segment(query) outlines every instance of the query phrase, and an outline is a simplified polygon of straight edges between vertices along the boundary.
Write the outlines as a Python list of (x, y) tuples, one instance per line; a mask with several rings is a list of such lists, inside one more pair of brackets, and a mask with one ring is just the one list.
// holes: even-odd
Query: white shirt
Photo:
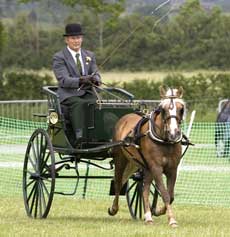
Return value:
[(79, 59), (81, 64), (82, 70), (82, 75), (85, 75), (84, 63), (83, 62), (81, 51), (81, 49), (77, 52), (71, 49), (67, 46), (67, 48), (71, 54), (75, 62), (76, 63), (77, 63), (76, 60), (77, 62), (76, 55), (77, 54), (81, 55), (79, 57)]

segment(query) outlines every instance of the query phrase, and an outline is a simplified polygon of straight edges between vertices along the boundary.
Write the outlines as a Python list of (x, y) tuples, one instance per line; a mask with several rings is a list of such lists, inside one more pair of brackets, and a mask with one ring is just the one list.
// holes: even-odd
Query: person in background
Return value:
[(101, 86), (101, 78), (97, 68), (95, 56), (93, 52), (86, 50), (82, 48), (83, 38), (84, 33), (80, 24), (73, 23), (71, 24), (67, 24), (65, 28), (65, 34), (63, 34), (65, 40), (66, 46), (64, 49), (54, 54), (53, 59), (53, 70), (55, 75), (58, 82), (58, 88), (57, 93), (60, 99), (61, 106), (68, 109), (63, 113), (69, 118), (75, 137), (77, 143), (83, 139), (83, 141), (86, 133), (87, 109), (88, 104), (95, 103), (97, 98), (93, 86)]

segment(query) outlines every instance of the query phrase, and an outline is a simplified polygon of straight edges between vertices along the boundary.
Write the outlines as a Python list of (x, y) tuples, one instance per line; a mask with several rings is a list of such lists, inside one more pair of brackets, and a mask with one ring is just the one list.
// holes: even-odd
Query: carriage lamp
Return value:
[(49, 115), (49, 119), (50, 123), (54, 125), (55, 124), (58, 122), (58, 114), (55, 112), (51, 112)]

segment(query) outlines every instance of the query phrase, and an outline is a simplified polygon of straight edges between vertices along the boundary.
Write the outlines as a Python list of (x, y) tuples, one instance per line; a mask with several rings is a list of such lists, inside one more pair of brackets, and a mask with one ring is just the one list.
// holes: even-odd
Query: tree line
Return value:
[[(189, 112), (193, 110), (197, 111), (196, 119), (199, 121), (215, 121), (216, 117), (216, 110), (219, 100), (229, 98), (229, 88), (230, 86), (229, 73), (203, 74), (193, 75), (195, 76), (186, 77), (181, 74), (176, 73), (172, 73), (164, 77), (162, 81), (147, 80), (146, 78), (139, 79), (129, 82), (123, 82), (119, 84), (119, 87), (123, 88), (136, 96), (134, 97), (141, 100), (148, 99), (159, 100), (159, 87), (163, 85), (173, 88), (178, 88), (182, 86), (184, 90), (184, 98), (186, 102), (186, 107)], [(37, 99), (46, 99), (46, 95), (42, 91), (42, 86), (51, 85), (54, 83), (52, 77), (47, 75), (40, 76), (35, 73), (22, 73), (10, 72), (4, 74), (3, 80), (0, 80), (0, 100)], [(103, 97), (108, 94), (100, 92)], [(115, 82), (110, 86), (116, 86)]]
[[(80, 22), (83, 26), (86, 34), (84, 40), (84, 47), (90, 49), (96, 53), (98, 65), (104, 70), (133, 70), (186, 69), (230, 69), (230, 63), (229, 57), (230, 53), (230, 16), (222, 13), (220, 9), (215, 7), (208, 11), (202, 8), (199, 0), (189, 0), (179, 9), (178, 13), (166, 18), (159, 24), (155, 28), (155, 23), (164, 13), (163, 11), (160, 16), (141, 16), (137, 14), (125, 15), (118, 17), (121, 7), (110, 19), (107, 13), (95, 11), (93, 13), (88, 7), (82, 7), (79, 14), (71, 15), (64, 22)], [(32, 69), (51, 68), (53, 54), (64, 47), (64, 41), (62, 35), (64, 32), (64, 26), (41, 25), (32, 14), (17, 16), (11, 23), (7, 24), (0, 22), (0, 40), (1, 68), (19, 68)]]

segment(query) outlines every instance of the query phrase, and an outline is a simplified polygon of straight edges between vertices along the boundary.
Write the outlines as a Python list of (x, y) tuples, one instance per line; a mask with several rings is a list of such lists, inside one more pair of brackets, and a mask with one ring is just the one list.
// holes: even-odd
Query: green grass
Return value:
[(48, 219), (38, 220), (31, 219), (26, 216), (23, 204), (23, 200), (14, 198), (9, 199), (5, 198), (0, 200), (0, 236), (58, 236), (97, 237), (120, 236), (124, 237), (129, 236), (144, 237), (153, 236), (174, 236), (178, 237), (203, 236), (207, 237), (222, 236), (229, 236), (229, 231), (230, 209), (216, 208), (207, 208), (195, 205), (186, 206), (174, 205), (174, 210), (179, 226), (177, 229), (173, 229), (168, 226), (166, 216), (162, 216), (154, 219), (154, 225), (145, 225), (143, 221), (136, 221), (131, 219), (125, 201), (121, 202), (120, 210), (116, 216), (112, 217), (108, 216), (107, 209), (111, 204), (111, 200), (87, 200), (68, 198), (55, 198)]
[[(197, 146), (191, 147), (186, 154), (183, 165), (189, 166), (189, 170), (182, 170), (179, 174), (176, 185), (175, 196), (175, 212), (179, 225), (179, 229), (171, 229), (167, 224), (167, 216), (155, 218), (155, 224), (152, 226), (147, 226), (141, 221), (136, 221), (132, 220), (128, 211), (126, 202), (123, 197), (121, 204), (121, 209), (117, 216), (113, 217), (108, 216), (107, 209), (112, 204), (112, 198), (108, 195), (109, 187), (109, 180), (89, 180), (88, 185), (87, 200), (82, 200), (83, 181), (80, 181), (76, 196), (65, 198), (55, 195), (48, 219), (42, 220), (35, 220), (27, 218), (25, 212), (22, 197), (22, 167), (10, 168), (0, 168), (0, 236), (88, 236), (86, 237), (95, 236), (161, 236), (211, 236), (229, 236), (230, 210), (230, 186), (229, 171), (223, 171), (222, 168), (228, 168), (230, 165), (229, 159), (221, 159), (216, 157), (214, 141), (215, 127), (215, 123), (195, 123), (192, 129), (191, 135), (191, 139)], [(22, 162), (25, 154), (8, 153), (0, 155), (0, 162)], [(57, 180), (56, 191), (64, 191), (69, 192), (73, 190), (74, 180)], [(7, 134), (20, 134), (17, 129), (13, 129)], [(105, 175), (112, 175), (112, 172), (99, 170)], [(98, 175), (95, 169), (91, 169), (90, 175)], [(65, 174), (70, 174), (72, 171), (64, 171)], [(197, 170), (191, 170), (192, 166), (199, 169)], [(213, 171), (216, 167), (217, 171)]]
[[(182, 170), (180, 170), (177, 180), (175, 190), (175, 199), (178, 204), (188, 205), (193, 204), (197, 204), (205, 206), (222, 207), (229, 207), (230, 203), (230, 180), (229, 171), (223, 169), (230, 166), (226, 162), (225, 166), (213, 165), (209, 165), (187, 166), (187, 169), (182, 166)], [(5, 198), (22, 197), (22, 168), (0, 168), (0, 197)], [(103, 200), (107, 200), (109, 197), (110, 183), (111, 179), (89, 179), (87, 183), (86, 198), (88, 199)], [(58, 179), (57, 177), (55, 185), (55, 192), (73, 193), (77, 179)], [(82, 198), (84, 191), (85, 179), (80, 179), (78, 185), (76, 194), (71, 198)], [(94, 176), (101, 175), (113, 176), (113, 172), (107, 171), (104, 172), (100, 170), (91, 168), (89, 176), (90, 175)], [(75, 175), (72, 170), (67, 170), (69, 171), (60, 172), (60, 175)], [(81, 170), (81, 175), (85, 174), (85, 170)], [(55, 197), (60, 197), (60, 195), (55, 195)]]

